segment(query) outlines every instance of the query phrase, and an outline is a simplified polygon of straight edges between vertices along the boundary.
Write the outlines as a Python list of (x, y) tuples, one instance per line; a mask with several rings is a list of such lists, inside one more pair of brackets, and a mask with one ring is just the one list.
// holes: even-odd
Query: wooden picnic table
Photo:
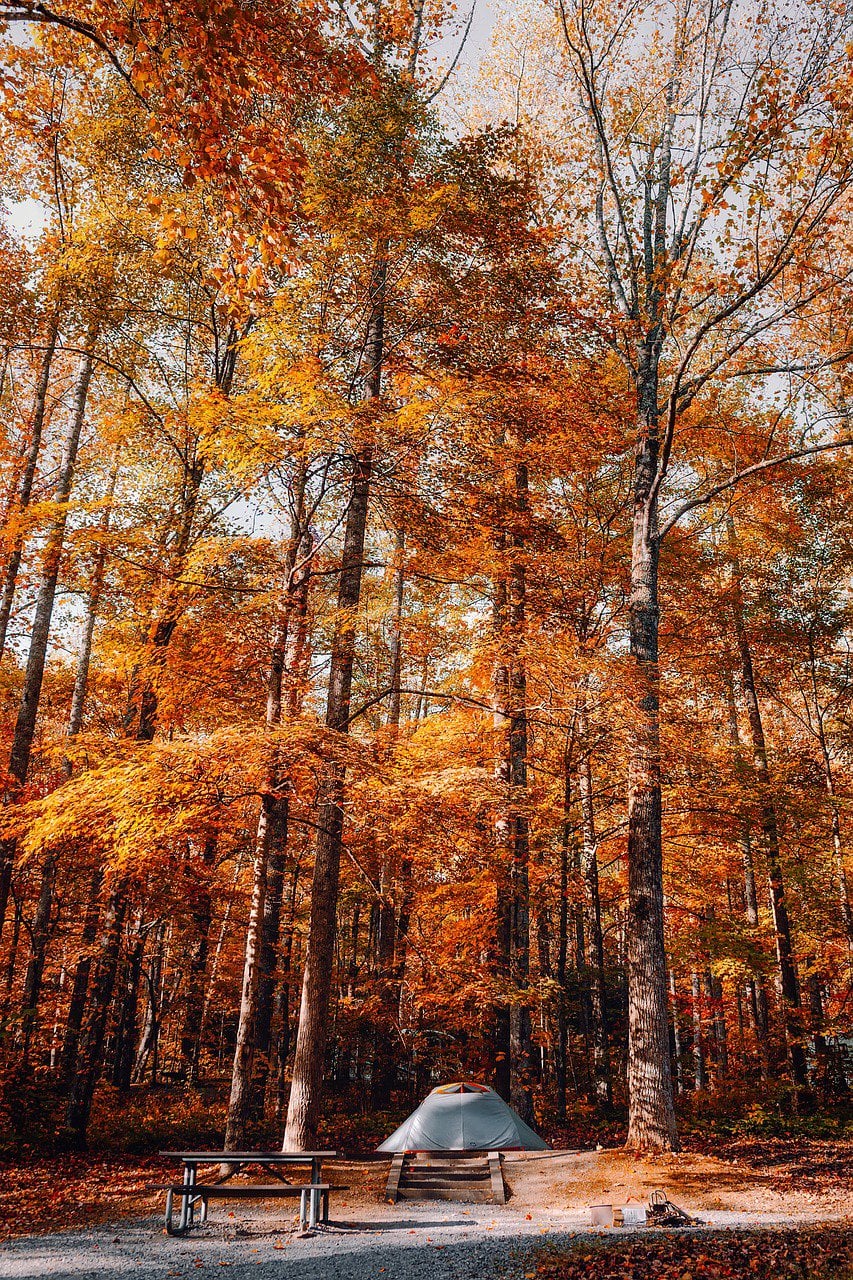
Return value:
[[(207, 1220), (208, 1199), (223, 1199), (274, 1198), (299, 1195), (300, 1199), (300, 1229), (304, 1229), (307, 1218), (309, 1228), (315, 1228), (322, 1213), (322, 1221), (328, 1221), (328, 1202), (330, 1186), (322, 1181), (322, 1161), (340, 1156), (338, 1151), (303, 1151), (243, 1152), (221, 1151), (160, 1152), (163, 1157), (180, 1160), (184, 1166), (181, 1184), (167, 1184), (165, 1223), (167, 1234), (182, 1235), (194, 1225), (196, 1204), (201, 1206), (200, 1222)], [(275, 1183), (263, 1185), (255, 1184), (227, 1185), (234, 1176), (250, 1166), (259, 1167), (276, 1179)], [(283, 1174), (284, 1167), (310, 1165), (310, 1179), (308, 1183), (293, 1184)], [(223, 1171), (218, 1177), (209, 1181), (198, 1181), (198, 1168), (208, 1166), (221, 1166)], [(173, 1202), (176, 1195), (182, 1200), (178, 1226), (173, 1225)]]

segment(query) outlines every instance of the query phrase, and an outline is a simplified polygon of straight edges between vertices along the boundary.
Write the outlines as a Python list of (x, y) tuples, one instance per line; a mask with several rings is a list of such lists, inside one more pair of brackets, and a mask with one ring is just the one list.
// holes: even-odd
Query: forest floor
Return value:
[[(383, 1201), (388, 1161), (340, 1161), (328, 1171), (349, 1189), (332, 1197), (332, 1226), (310, 1238), (298, 1238), (289, 1205), (226, 1203), (212, 1208), (210, 1225), (181, 1241), (162, 1235), (162, 1195), (144, 1189), (175, 1170), (157, 1158), (121, 1159), (91, 1156), (34, 1160), (2, 1169), (0, 1277), (117, 1280), (132, 1274), (166, 1278), (222, 1267), (236, 1280), (266, 1275), (304, 1280), (455, 1280), (462, 1277), (523, 1277), (688, 1276), (853, 1276), (853, 1142), (797, 1139), (731, 1141), (715, 1156), (691, 1152), (652, 1161), (632, 1157), (620, 1150), (507, 1154), (504, 1168), (511, 1195), (507, 1206), (404, 1202), (391, 1206)], [(644, 1200), (659, 1187), (704, 1225), (663, 1237), (648, 1230), (591, 1232), (588, 1205)], [(826, 1271), (832, 1249), (841, 1249), (846, 1263), (835, 1257)], [(796, 1254), (803, 1247), (815, 1265)], [(733, 1249), (738, 1258), (722, 1265)]]

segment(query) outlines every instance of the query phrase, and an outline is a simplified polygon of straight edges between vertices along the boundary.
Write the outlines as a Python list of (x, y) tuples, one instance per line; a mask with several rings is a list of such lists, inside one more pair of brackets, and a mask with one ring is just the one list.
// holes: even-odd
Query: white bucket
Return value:
[(614, 1218), (613, 1207), (610, 1203), (605, 1205), (596, 1205), (590, 1206), (591, 1223), (593, 1226), (606, 1227), (612, 1227), (614, 1224)]

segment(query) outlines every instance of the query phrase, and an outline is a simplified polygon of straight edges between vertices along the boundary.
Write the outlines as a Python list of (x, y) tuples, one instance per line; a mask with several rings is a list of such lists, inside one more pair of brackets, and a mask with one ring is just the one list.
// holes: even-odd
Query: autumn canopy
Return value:
[[(19, 1139), (81, 1148), (142, 1105), (235, 1151), (254, 1141), (300, 1147), (388, 1134), (414, 1107), (484, 1110), (533, 1138), (617, 1132), (635, 1149), (676, 1150), (680, 1127), (713, 1106), (799, 1115), (835, 1105), (853, 1083), (851, 524), (853, 433), (853, 16), (830, 1), (533, 0), (500, 13), (492, 30), (443, 1), (61, 0), (0, 3), (3, 218), (0, 224), (0, 769), (0, 1112)], [(495, 1092), (428, 1094), (442, 1080), (487, 1081)]]

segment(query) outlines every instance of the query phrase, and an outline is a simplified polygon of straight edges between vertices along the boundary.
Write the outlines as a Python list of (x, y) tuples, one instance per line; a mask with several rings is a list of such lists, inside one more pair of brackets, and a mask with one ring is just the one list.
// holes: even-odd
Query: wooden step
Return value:
[(425, 1153), (397, 1153), (393, 1158), (385, 1197), (392, 1203), (399, 1199), (438, 1199), (465, 1202), (482, 1202), (505, 1203), (506, 1191), (503, 1179), (500, 1153), (446, 1152)]
[(482, 1184), (478, 1189), (437, 1187), (419, 1188), (402, 1187), (398, 1188), (398, 1200), (440, 1200), (464, 1203), (495, 1203), (490, 1186)]

